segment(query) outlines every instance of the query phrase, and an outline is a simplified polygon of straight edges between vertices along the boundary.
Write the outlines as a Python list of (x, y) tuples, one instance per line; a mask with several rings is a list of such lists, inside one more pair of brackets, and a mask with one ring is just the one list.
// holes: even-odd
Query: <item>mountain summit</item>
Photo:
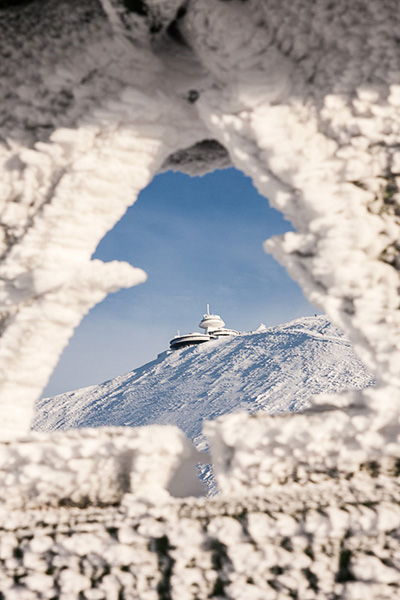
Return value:
[(320, 393), (338, 392), (350, 388), (362, 388), (373, 384), (373, 379), (353, 352), (349, 340), (324, 316), (301, 318), (280, 326), (269, 327), (261, 326), (254, 332), (216, 339), (200, 345), (162, 353), (156, 360), (126, 374), (97, 385), (38, 401), (33, 426), (36, 431), (106, 426), (138, 426), (154, 424), (173, 424), (181, 428), (189, 438), (203, 446), (201, 434), (202, 421), (214, 419), (221, 415), (241, 410), (250, 412), (261, 411), (272, 413), (297, 411), (306, 406), (311, 396)]

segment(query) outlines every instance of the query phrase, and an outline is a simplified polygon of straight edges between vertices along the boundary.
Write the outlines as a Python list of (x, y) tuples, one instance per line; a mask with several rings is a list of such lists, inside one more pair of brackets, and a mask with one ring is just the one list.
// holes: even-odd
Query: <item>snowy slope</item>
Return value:
[(349, 343), (342, 333), (323, 316), (302, 318), (283, 325), (269, 328), (262, 326), (256, 331), (228, 339), (222, 339), (162, 355), (156, 360), (140, 368), (101, 384), (38, 401), (33, 426), (38, 431), (86, 427), (113, 426), (134, 426), (154, 424), (173, 424), (178, 426), (193, 440), (198, 442), (203, 420), (240, 410), (251, 412), (260, 410), (270, 413), (296, 411), (305, 406), (310, 396), (322, 392), (336, 392), (349, 388), (363, 388), (374, 381), (353, 353)]

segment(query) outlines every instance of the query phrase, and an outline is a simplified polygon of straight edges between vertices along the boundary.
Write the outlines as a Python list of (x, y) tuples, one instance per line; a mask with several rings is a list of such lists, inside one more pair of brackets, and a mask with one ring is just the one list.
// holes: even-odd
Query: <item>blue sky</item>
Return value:
[(273, 325), (318, 312), (304, 297), (298, 285), (289, 278), (285, 270), (270, 256), (264, 253), (262, 244), (265, 239), (289, 231), (292, 227), (255, 189), (250, 179), (237, 170), (232, 168), (193, 178), (183, 174), (170, 172), (156, 176), (117, 225), (99, 244), (94, 257), (107, 261), (118, 259), (127, 261), (147, 271), (148, 281), (142, 285), (110, 295), (86, 316), (63, 355), (43, 395), (47, 396), (101, 382), (145, 364), (169, 347), (169, 341), (179, 330), (184, 333), (198, 330), (198, 324), (209, 302), (211, 311), (221, 315), (228, 327), (244, 331), (255, 330), (260, 323)]

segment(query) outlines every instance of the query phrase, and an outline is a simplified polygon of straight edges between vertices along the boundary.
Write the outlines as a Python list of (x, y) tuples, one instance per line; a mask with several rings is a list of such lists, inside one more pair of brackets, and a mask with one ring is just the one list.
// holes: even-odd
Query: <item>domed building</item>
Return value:
[(200, 344), (221, 337), (235, 336), (240, 334), (236, 330), (224, 328), (225, 324), (220, 315), (210, 314), (209, 309), (209, 305), (207, 305), (207, 313), (203, 315), (203, 317), (199, 325), (200, 328), (205, 330), (205, 333), (199, 333), (195, 332), (182, 335), (179, 334), (170, 341), (170, 349), (175, 350), (188, 346)]

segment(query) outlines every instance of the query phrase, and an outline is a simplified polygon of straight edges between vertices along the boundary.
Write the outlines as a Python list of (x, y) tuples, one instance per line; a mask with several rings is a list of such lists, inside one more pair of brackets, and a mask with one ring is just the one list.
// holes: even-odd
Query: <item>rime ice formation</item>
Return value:
[[(205, 600), (212, 597), (224, 600), (287, 600), (291, 598), (322, 600), (329, 598), (395, 600), (399, 594), (399, 462), (383, 459), (364, 462), (362, 454), (354, 452), (352, 462), (337, 468), (320, 456), (312, 469), (298, 462), (293, 451), (293, 463), (284, 463), (278, 432), (288, 417), (257, 415), (244, 419), (231, 415), (221, 431), (226, 447), (217, 471), (222, 494), (214, 499), (168, 497), (165, 487), (178, 465), (182, 438), (177, 430), (112, 430), (96, 435), (92, 429), (64, 434), (60, 445), (60, 434), (25, 440), (2, 448), (0, 508), (0, 590), (6, 600), (64, 598), (70, 600), (109, 600), (113, 598), (133, 598), (143, 600)], [(302, 426), (299, 434), (294, 429), (295, 418), (290, 419), (300, 457), (309, 456), (314, 439)], [(323, 432), (325, 419), (338, 423), (336, 414), (331, 417), (321, 413), (307, 423)], [(266, 439), (265, 430), (279, 443), (274, 448), (275, 464), (271, 474), (271, 445), (256, 443)], [(10, 464), (18, 464), (20, 476), (11, 477)], [(298, 464), (292, 471), (277, 467)], [(341, 454), (337, 439), (333, 453)], [(187, 462), (196, 457), (188, 450)], [(125, 450), (125, 462), (117, 459)]]
[(171, 166), (192, 172), (215, 168), (230, 161), (251, 176), (260, 191), (295, 224), (297, 231), (266, 244), (304, 288), (309, 298), (321, 307), (349, 334), (358, 354), (383, 383), (398, 388), (400, 356), (399, 277), (399, 215), (397, 186), (400, 169), (398, 146), (400, 99), (397, 33), (400, 19), (394, 0), (365, 1), (350, 8), (345, 0), (329, 4), (308, 0), (228, 1), (198, 0), (182, 4), (176, 0), (127, 3), (120, 0), (47, 2), (6, 3), (1, 10), (1, 77), (6, 82), (1, 98), (2, 232), (1, 300), (2, 304), (1, 387), (2, 437), (26, 430), (31, 407), (81, 316), (108, 292), (143, 281), (143, 272), (121, 264), (102, 265), (89, 259), (95, 247), (158, 170)]
[[(98, 432), (92, 429), (70, 432), (64, 436), (62, 445), (57, 443), (57, 436), (31, 434), (12, 446), (4, 445), (0, 448), (1, 455), (0, 478), (1, 486), (0, 503), (14, 509), (71, 504), (79, 506), (90, 504), (108, 505), (118, 503), (125, 493), (134, 493), (145, 499), (180, 497), (191, 495), (199, 496), (204, 495), (204, 488), (195, 473), (195, 463), (208, 458), (196, 450), (179, 429), (171, 426), (167, 427), (150, 426), (132, 429), (108, 428)], [(60, 475), (54, 477), (56, 470)]]
[[(89, 260), (99, 241), (121, 216), (171, 154), (207, 138), (207, 133), (178, 81), (181, 70), (173, 61), (167, 78), (163, 62), (151, 49), (139, 18), (137, 25), (142, 36), (136, 47), (113, 32), (98, 2), (48, 2), (38, 10), (36, 3), (0, 11), (1, 24), (7, 32), (2, 37), (1, 75), (8, 82), (2, 97), (1, 163), (2, 167), (2, 253), (1, 280), (2, 328), (0, 391), (1, 436), (6, 439), (26, 430), (31, 419), (32, 401), (40, 392), (74, 328), (86, 312), (109, 292), (145, 281), (144, 272), (122, 263), (104, 263)], [(28, 43), (30, 57), (29, 70), (23, 68)], [(192, 60), (183, 58), (183, 63), (193, 76)]]
[[(301, 284), (306, 294), (348, 334), (357, 353), (380, 382), (377, 390), (316, 399), (310, 413), (294, 417), (234, 416), (206, 427), (223, 495), (213, 503), (156, 500), (153, 508), (129, 492), (113, 507), (65, 508), (69, 498), (55, 499), (53, 508), (8, 514), (7, 496), (1, 504), (1, 585), (9, 599), (49, 597), (98, 599), (116, 597), (194, 599), (213, 597), (255, 600), (301, 598), (393, 599), (399, 595), (399, 488), (400, 312), (399, 308), (400, 48), (398, 37), (400, 18), (397, 0), (322, 1), (318, 0), (91, 0), (7, 0), (0, 4), (0, 147), (1, 255), (0, 440), (13, 439), (26, 432), (34, 403), (73, 330), (85, 312), (109, 292), (144, 281), (145, 273), (127, 264), (90, 261), (96, 245), (158, 171), (171, 168), (200, 173), (231, 163), (251, 176), (257, 188), (296, 225), (296, 232), (265, 244)], [(21, 467), (19, 443), (2, 444), (4, 482), (13, 481), (25, 494), (24, 478), (14, 480), (14, 467)], [(49, 470), (56, 480), (69, 471), (71, 456), (65, 456)], [(39, 479), (52, 448), (47, 447), (36, 471), (33, 465), (27, 476)], [(95, 436), (88, 464), (102, 440)], [(33, 457), (39, 445), (30, 437)]]

